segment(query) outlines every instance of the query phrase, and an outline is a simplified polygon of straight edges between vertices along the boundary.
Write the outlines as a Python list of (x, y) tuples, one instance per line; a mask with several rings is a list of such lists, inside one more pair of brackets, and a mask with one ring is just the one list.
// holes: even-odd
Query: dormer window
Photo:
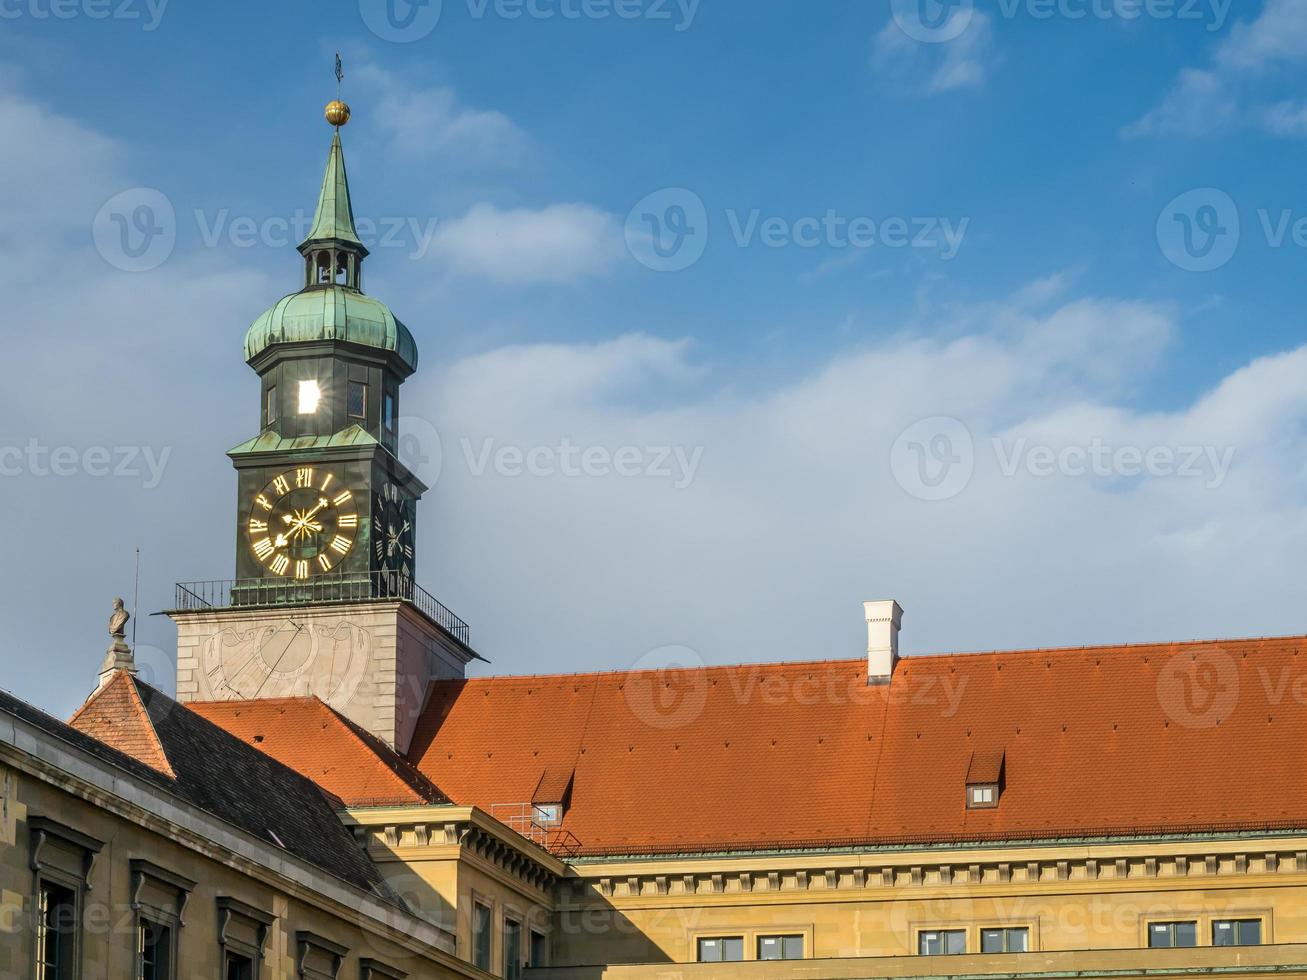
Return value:
[(563, 822), (570, 800), (574, 776), (574, 768), (570, 767), (548, 770), (542, 774), (532, 798), (532, 819), (536, 826), (548, 829), (559, 827)]
[(562, 821), (563, 808), (561, 804), (533, 804), (533, 820), (539, 826), (548, 828), (560, 825)]
[(969, 765), (966, 780), (966, 805), (968, 809), (992, 809), (998, 807), (1005, 784), (1005, 753), (1003, 749), (974, 750)]

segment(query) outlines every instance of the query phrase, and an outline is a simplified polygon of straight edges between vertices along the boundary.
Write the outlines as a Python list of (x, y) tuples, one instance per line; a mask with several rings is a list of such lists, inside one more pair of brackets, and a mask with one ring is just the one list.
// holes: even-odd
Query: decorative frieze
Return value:
[(745, 871), (671, 877), (664, 874), (622, 878), (619, 888), (607, 877), (585, 878), (585, 865), (576, 866), (578, 895), (591, 890), (606, 898), (775, 892), (798, 893), (816, 890), (846, 892), (916, 888), (937, 889), (999, 884), (1025, 886), (1038, 883), (1210, 876), (1225, 877), (1307, 871), (1302, 852), (1268, 853), (1251, 860), (1247, 853), (1239, 852), (1216, 855), (1164, 855), (1140, 857), (1062, 859), (1050, 861), (972, 863), (962, 867), (953, 864), (884, 866), (872, 869), (832, 866), (783, 871)]

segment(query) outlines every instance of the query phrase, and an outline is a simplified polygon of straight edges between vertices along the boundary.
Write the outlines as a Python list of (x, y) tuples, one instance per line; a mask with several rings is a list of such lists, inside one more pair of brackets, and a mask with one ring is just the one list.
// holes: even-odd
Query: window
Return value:
[(1248, 920), (1215, 920), (1212, 926), (1212, 945), (1217, 946), (1237, 946), (1260, 945), (1262, 941), (1261, 934), (1262, 921), (1255, 919)]
[(733, 962), (744, 961), (744, 942), (743, 937), (718, 937), (698, 939), (698, 962)]
[(919, 955), (927, 956), (940, 955), (958, 955), (966, 953), (966, 930), (934, 930), (919, 932)]
[(139, 967), (138, 972), (139, 980), (168, 980), (172, 975), (172, 929), (168, 926), (147, 920), (140, 920), (138, 927), (138, 941), (137, 950)]
[(274, 424), (278, 420), (277, 405), (277, 388), (274, 386), (267, 389), (265, 396), (265, 426)]
[(473, 964), (482, 970), (489, 972), (491, 967), (492, 931), (492, 913), (490, 907), (476, 902), (473, 909)]
[(393, 433), (395, 429), (395, 396), (393, 392), (387, 391), (384, 398), (383, 411), (383, 423), (384, 427), (387, 432)]
[(184, 909), (196, 883), (144, 859), (135, 858), (130, 861), (132, 903), (137, 913), (136, 926), (136, 980), (169, 980), (176, 975), (177, 942)]
[(532, 930), (530, 938), (530, 956), (529, 965), (533, 968), (542, 968), (547, 966), (548, 954), (548, 939), (544, 933)]
[(522, 944), (522, 926), (520, 922), (510, 919), (505, 919), (504, 926), (504, 976), (509, 980), (521, 980), (523, 971)]
[(984, 808), (994, 808), (997, 804), (997, 787), (990, 785), (968, 787), (968, 807), (973, 809)]
[(1014, 953), (1027, 952), (1029, 948), (1029, 928), (1013, 928), (981, 929), (981, 952), (986, 953)]
[(218, 939), (223, 980), (259, 980), (261, 964), (268, 936), (276, 920), (276, 916), (229, 896), (218, 896), (215, 903), (218, 914)]
[(1193, 947), (1197, 945), (1197, 923), (1193, 921), (1151, 923), (1148, 928), (1148, 947), (1153, 948), (1170, 948)]
[(757, 959), (762, 960), (796, 960), (804, 958), (804, 937), (800, 935), (785, 935), (783, 936), (762, 936), (758, 938)]
[(533, 820), (539, 827), (555, 827), (562, 823), (562, 804), (533, 804)]
[(298, 415), (311, 415), (317, 412), (321, 399), (321, 390), (317, 380), (301, 380), (298, 384)]
[(223, 972), (224, 980), (255, 980), (253, 958), (239, 954), (228, 952), (225, 957)]
[(71, 980), (74, 976), (78, 922), (77, 897), (71, 889), (43, 879), (39, 886), (36, 955), (38, 980)]
[(368, 386), (362, 383), (354, 382), (349, 382), (347, 390), (347, 413), (350, 418), (365, 419), (366, 413)]

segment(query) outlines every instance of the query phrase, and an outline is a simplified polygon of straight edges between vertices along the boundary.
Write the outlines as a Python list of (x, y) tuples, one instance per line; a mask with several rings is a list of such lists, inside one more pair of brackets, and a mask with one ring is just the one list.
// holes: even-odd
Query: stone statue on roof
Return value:
[(125, 610), (124, 600), (116, 597), (113, 601), (113, 610), (109, 619), (109, 634), (114, 641), (125, 641), (125, 628), (132, 615)]

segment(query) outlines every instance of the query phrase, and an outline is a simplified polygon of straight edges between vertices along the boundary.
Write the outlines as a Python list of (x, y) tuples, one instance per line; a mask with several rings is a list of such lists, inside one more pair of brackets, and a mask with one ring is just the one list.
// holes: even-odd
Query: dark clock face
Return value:
[(374, 495), (372, 539), (374, 555), (377, 567), (382, 570), (397, 571), (407, 577), (413, 575), (414, 555), (414, 538), (413, 505), (395, 484), (386, 481)]
[(359, 519), (353, 491), (342, 483), (338, 475), (325, 468), (302, 467), (290, 470), (274, 478), (251, 500), (246, 531), (249, 546), (255, 559), (273, 575), (303, 580), (332, 571), (352, 550), (358, 533)]

